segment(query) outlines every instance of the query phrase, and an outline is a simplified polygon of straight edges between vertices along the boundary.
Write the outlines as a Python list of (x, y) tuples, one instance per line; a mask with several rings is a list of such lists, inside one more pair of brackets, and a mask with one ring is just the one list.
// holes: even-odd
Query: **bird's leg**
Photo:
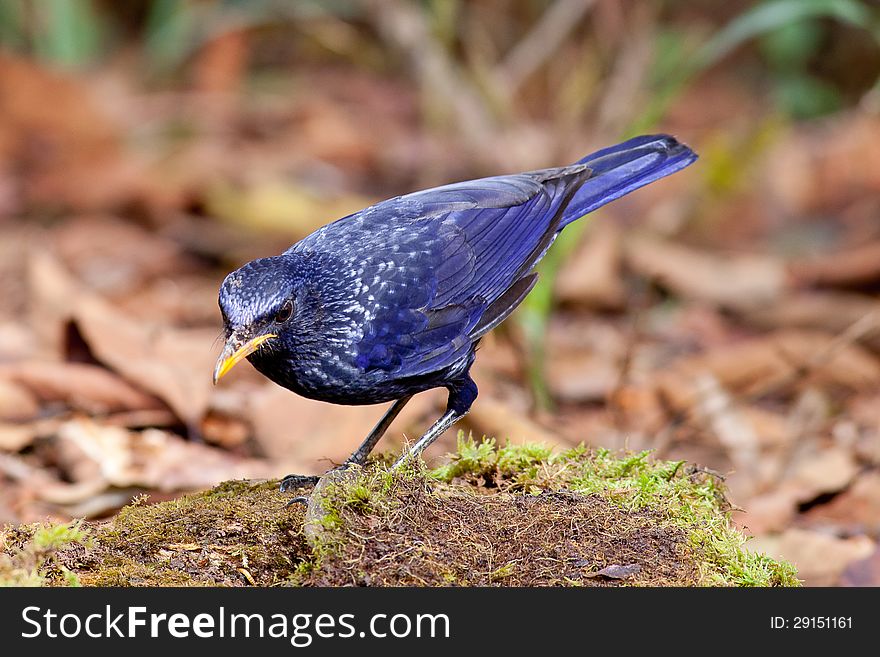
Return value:
[[(363, 465), (372, 450), (404, 407), (413, 396), (409, 395), (398, 400), (390, 407), (364, 440), (357, 450), (340, 466), (345, 467), (351, 464)], [(281, 492), (286, 492), (316, 484), (321, 477), (317, 475), (298, 475), (292, 474), (284, 477), (280, 486)]]
[(346, 460), (345, 464), (354, 464), (363, 465), (378, 441), (379, 441), (395, 418), (397, 417), (405, 405), (412, 399), (412, 394), (398, 400), (393, 404), (367, 436), (357, 450)]
[(467, 414), (465, 413), (458, 413), (452, 410), (447, 410), (426, 432), (419, 440), (415, 443), (393, 464), (392, 469), (396, 469), (410, 459), (418, 456), (440, 436), (444, 432), (456, 422)]
[(465, 380), (450, 387), (450, 393), (446, 411), (426, 432), (416, 443), (395, 462), (392, 468), (396, 469), (409, 460), (418, 456), (428, 447), (444, 432), (469, 412), (471, 406), (475, 400), (478, 392), (476, 384), (471, 380), (469, 376), (465, 375)]

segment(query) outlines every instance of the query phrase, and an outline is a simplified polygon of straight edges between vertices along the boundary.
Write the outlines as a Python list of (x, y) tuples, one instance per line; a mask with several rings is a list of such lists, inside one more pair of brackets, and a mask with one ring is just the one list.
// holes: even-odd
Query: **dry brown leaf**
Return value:
[(101, 418), (101, 423), (129, 428), (166, 427), (179, 425), (179, 420), (175, 414), (166, 408), (152, 410), (145, 410), (123, 411), (107, 415)]
[(833, 446), (798, 459), (783, 482), (783, 486), (795, 492), (797, 502), (808, 502), (826, 493), (835, 493), (847, 487), (860, 470), (850, 449)]
[(382, 151), (383, 135), (387, 130), (365, 116), (355, 104), (345, 104), (317, 95), (307, 99), (299, 109), (296, 127), (297, 134), (301, 143), (316, 160), (339, 164), (345, 163), (345, 167), (369, 169), (375, 167)]
[(262, 181), (258, 185), (242, 188), (226, 185), (214, 185), (210, 189), (206, 199), (210, 213), (219, 219), (249, 228), (286, 234), (298, 240), (331, 220), (350, 214), (372, 204), (375, 200), (355, 195), (339, 196), (335, 198), (323, 198), (307, 187), (294, 185), (284, 181)]
[(73, 321), (96, 359), (142, 390), (153, 393), (163, 401), (189, 426), (195, 428), (206, 410), (211, 392), (211, 372), (216, 356), (214, 352), (217, 333), (208, 329), (176, 329), (129, 317), (96, 295), (85, 290), (47, 253), (38, 251), (31, 255), (30, 273), (33, 296), (32, 312), (44, 342), (50, 345), (57, 358), (63, 357), (67, 323)]
[(626, 236), (624, 243), (625, 258), (630, 267), (641, 274), (657, 281), (683, 297), (734, 308), (749, 307), (757, 303), (768, 302), (778, 298), (785, 289), (786, 274), (784, 264), (771, 256), (749, 255), (722, 255), (697, 250), (644, 234), (633, 233)]
[(39, 361), (28, 361), (0, 366), (0, 407), (2, 407), (3, 387), (5, 381), (23, 386), (42, 401), (61, 401), (73, 408), (82, 410), (92, 414), (102, 414), (127, 410), (154, 410), (163, 408), (162, 404), (155, 398), (133, 387), (124, 380), (103, 368), (89, 364)]
[(833, 412), (831, 403), (827, 395), (814, 386), (804, 387), (789, 409), (786, 420), (787, 442), (792, 447), (804, 453), (810, 445), (816, 443), (825, 430)]
[[(340, 463), (352, 453), (380, 418), (389, 405), (353, 406), (339, 406), (308, 400), (275, 385), (266, 385), (247, 398), (247, 418), (253, 427), (256, 439), (267, 457), (274, 463), (281, 463), (293, 473), (323, 472), (334, 463)], [(436, 407), (436, 400), (444, 398), (443, 391), (416, 395), (404, 409), (376, 448), (377, 453), (399, 446), (401, 433), (412, 429), (420, 435), (439, 415), (431, 416)]]
[(764, 553), (772, 557), (785, 559), (792, 562), (798, 570), (798, 576), (807, 586), (832, 586), (837, 584), (839, 576), (850, 563), (869, 556), (876, 547), (872, 540), (864, 536), (858, 536), (844, 539), (812, 531), (790, 527), (780, 535), (756, 537), (746, 543), (745, 548), (753, 552)]
[(873, 428), (862, 433), (859, 437), (854, 449), (860, 460), (868, 464), (875, 466), (880, 466), (880, 430)]
[[(20, 312), (16, 312), (14, 320), (9, 322), (0, 322), (0, 362), (6, 362), (34, 357), (37, 353), (36, 339), (33, 332), (21, 323), (24, 312), (24, 307)], [(15, 281), (18, 286), (24, 288), (19, 281)], [(27, 290), (23, 289), (26, 295)]]
[(51, 437), (56, 433), (61, 421), (57, 416), (29, 421), (25, 423), (0, 423), (0, 450), (12, 452), (18, 451), (28, 446), (38, 437)]
[[(627, 355), (628, 346), (624, 332), (610, 322), (599, 320), (594, 316), (582, 313), (566, 313), (550, 323), (546, 342), (546, 352), (544, 370), (548, 386), (554, 397), (561, 401), (594, 401), (604, 399), (620, 384)], [(521, 378), (522, 368), (527, 366), (521, 353), (518, 358), (520, 365), (518, 369), (511, 370), (509, 376)]]
[(82, 81), (45, 68), (32, 61), (0, 52), (0, 166), (13, 161), (17, 170), (24, 172), (18, 183), (25, 202), (35, 202), (53, 207), (64, 204), (80, 208), (105, 207), (123, 200), (139, 182), (132, 159), (122, 157), (122, 142), (119, 129), (96, 103), (97, 98)]
[[(21, 331), (25, 329), (19, 324), (22, 314), (27, 307), (28, 295), (27, 287), (22, 283), (26, 269), (26, 256), (29, 245), (33, 243), (36, 236), (43, 233), (28, 223), (11, 224), (3, 221), (4, 211), (0, 197), (0, 225), (2, 225), (2, 239), (0, 239), (0, 339), (0, 359), (15, 357), (21, 353), (20, 347), (27, 345), (29, 336)], [(0, 165), (0, 189), (2, 189), (2, 165)]]
[(95, 215), (84, 215), (67, 220), (52, 231), (51, 240), (62, 265), (87, 287), (104, 295), (127, 295), (152, 279), (168, 275), (169, 272), (182, 273), (192, 268), (192, 262), (182, 254), (180, 248), (173, 241), (150, 232), (134, 223), (107, 216)]
[(130, 503), (139, 495), (139, 491), (128, 489), (123, 490), (109, 489), (88, 496), (81, 500), (64, 505), (64, 513), (73, 518), (85, 518), (104, 517), (119, 510), (126, 505)]
[(624, 565), (613, 564), (593, 573), (588, 573), (583, 576), (590, 578), (601, 577), (618, 580), (629, 578), (641, 571), (641, 565), (636, 563)]
[(138, 318), (127, 315), (80, 285), (48, 252), (36, 251), (31, 254), (29, 270), (32, 291), (31, 314), (40, 339), (52, 357), (62, 359), (66, 357), (66, 339), (71, 321), (85, 340), (92, 356), (140, 389), (152, 393), (163, 401), (191, 428), (196, 428), (206, 409), (212, 388), (211, 373), (218, 348), (216, 341), (218, 333), (210, 329), (180, 329), (156, 324), (154, 318)]
[(680, 360), (667, 372), (661, 372), (654, 378), (654, 384), (664, 395), (666, 400), (676, 409), (686, 411), (692, 407), (697, 397), (694, 381), (702, 373), (710, 373), (717, 378), (723, 387), (736, 395), (761, 394), (781, 385), (802, 383), (806, 370), (816, 385), (836, 385), (855, 391), (880, 386), (880, 359), (855, 344), (837, 344), (834, 337), (823, 333), (791, 330), (778, 332), (739, 344), (714, 349), (704, 354)]
[(839, 586), (856, 587), (875, 587), (880, 586), (880, 547), (870, 555), (863, 559), (851, 562), (846, 568), (842, 574), (839, 581)]
[(250, 32), (245, 29), (227, 29), (206, 41), (196, 54), (193, 66), (194, 87), (198, 92), (218, 96), (228, 104), (235, 101), (237, 90), (246, 73), (250, 47)]
[(752, 489), (764, 481), (765, 475), (760, 457), (759, 439), (754, 428), (740, 411), (736, 403), (713, 376), (704, 373), (697, 376), (694, 381), (696, 397), (694, 408), (697, 416), (707, 425), (711, 433), (726, 449), (740, 476), (739, 494), (749, 494)]
[(132, 317), (154, 322), (157, 318), (163, 318), (167, 323), (178, 326), (209, 326), (217, 324), (219, 317), (217, 302), (217, 293), (221, 278), (214, 276), (191, 276), (182, 273), (173, 277), (158, 278), (132, 292), (113, 297), (113, 303), (124, 313)]
[(737, 500), (743, 505), (743, 509), (732, 512), (732, 519), (750, 535), (757, 536), (783, 531), (791, 522), (797, 511), (797, 496), (795, 492), (786, 488), (779, 488), (752, 497), (747, 500)]
[(207, 442), (227, 448), (233, 448), (243, 445), (250, 436), (250, 427), (243, 420), (219, 413), (210, 410), (201, 423), (201, 436)]
[(25, 420), (35, 417), (39, 411), (39, 403), (35, 396), (25, 387), (20, 384), (4, 378), (2, 372), (2, 366), (0, 366), (0, 420), (11, 420), (18, 421)]
[(562, 354), (547, 359), (546, 369), (548, 373), (547, 384), (554, 398), (560, 401), (575, 402), (596, 401), (605, 400), (619, 382), (621, 374), (619, 364), (610, 359), (608, 354), (576, 351), (563, 356)]
[(880, 466), (880, 395), (873, 391), (864, 391), (868, 393), (855, 397), (848, 406), (848, 410), (852, 420), (839, 422), (834, 429), (838, 432), (845, 432), (854, 435), (854, 450), (862, 461), (875, 466)]
[(858, 395), (851, 399), (848, 405), (848, 409), (851, 419), (856, 423), (865, 427), (875, 427), (880, 429), (880, 391), (876, 390), (864, 390)]
[(622, 281), (621, 262), (621, 238), (619, 229), (611, 222), (599, 222), (592, 225), (588, 234), (574, 254), (566, 260), (556, 280), (555, 293), (558, 299), (564, 302), (583, 304), (592, 307), (620, 309), (625, 303), (625, 288)]
[[(875, 298), (863, 295), (838, 292), (809, 291), (803, 292), (789, 293), (769, 304), (756, 306), (743, 312), (743, 317), (753, 325), (764, 328), (788, 328), (815, 329), (837, 334), (841, 333), (864, 318), (874, 314), (880, 314), (880, 303)], [(880, 330), (875, 329), (867, 331), (856, 340), (876, 351), (880, 351)]]
[(757, 406), (740, 405), (739, 412), (743, 418), (753, 429), (762, 449), (779, 447), (788, 445), (795, 438), (789, 430), (788, 419), (780, 413)]
[(809, 286), (857, 286), (880, 280), (880, 242), (874, 242), (842, 251), (818, 254), (809, 259), (789, 263), (789, 271), (794, 285)]
[[(89, 152), (117, 148), (118, 133), (109, 121), (99, 113), (89, 93), (81, 82), (41, 66), (31, 60), (0, 52), (0, 115), (4, 138), (2, 142), (7, 148), (22, 147), (9, 133), (15, 133), (17, 140), (24, 141), (28, 135), (39, 134), (62, 143), (66, 150), (72, 150)], [(9, 157), (12, 153), (7, 151), (0, 154)]]
[(792, 131), (784, 140), (779, 140), (769, 154), (764, 179), (767, 193), (784, 213), (790, 216), (810, 216), (829, 209), (838, 209), (843, 201), (853, 198), (875, 196), (880, 186), (880, 154), (875, 147), (880, 139), (880, 122), (874, 112), (865, 108), (838, 114), (836, 119), (826, 123), (821, 130)]
[(29, 425), (9, 424), (4, 423), (0, 425), (0, 450), (8, 452), (17, 452), (31, 444), (36, 437), (36, 433), (33, 427)]
[(554, 432), (513, 409), (508, 403), (487, 396), (480, 398), (479, 402), (474, 404), (469, 415), (462, 421), (463, 427), (470, 427), (477, 436), (483, 435), (496, 438), (500, 444), (541, 443), (550, 446), (569, 446), (569, 442)]
[(851, 486), (825, 504), (814, 506), (805, 514), (811, 522), (829, 523), (842, 528), (849, 533), (864, 533), (876, 536), (880, 531), (880, 473), (873, 471), (860, 475)]
[(105, 487), (109, 485), (122, 488), (137, 486), (165, 491), (175, 491), (204, 489), (226, 480), (241, 478), (265, 478), (275, 474), (273, 466), (263, 461), (238, 457), (227, 452), (196, 443), (189, 442), (174, 434), (155, 429), (149, 429), (142, 432), (131, 432), (119, 427), (100, 425), (86, 419), (77, 419), (64, 423), (58, 430), (59, 441), (66, 441), (94, 464)]
[[(614, 414), (620, 418), (625, 418), (628, 427), (649, 433), (658, 433), (668, 426), (667, 408), (661, 396), (658, 392), (658, 388), (652, 385), (643, 385), (634, 384), (618, 386), (609, 398), (609, 403)], [(691, 404), (695, 400), (691, 399)]]
[(65, 359), (66, 335), (67, 323), (71, 317), (72, 311), (81, 293), (80, 287), (71, 276), (48, 251), (34, 248), (29, 251), (28, 266), (29, 299), (28, 310), (28, 324), (39, 343), (50, 357), (60, 360)]
[(106, 487), (106, 483), (100, 477), (85, 481), (74, 483), (62, 482), (44, 468), (32, 466), (23, 460), (12, 455), (0, 453), (0, 471), (19, 485), (24, 493), (34, 498), (56, 504), (78, 503), (100, 493)]
[(537, 411), (535, 417), (542, 425), (549, 427), (568, 446), (584, 443), (606, 447), (610, 449), (625, 448), (629, 440), (636, 431), (630, 431), (622, 432), (613, 426), (613, 419), (606, 408), (590, 405), (584, 405), (565, 409), (565, 413), (560, 413), (557, 409), (546, 411)]
[(73, 310), (73, 318), (92, 352), (97, 359), (143, 389), (151, 392), (168, 404), (189, 427), (196, 427), (207, 409), (212, 388), (211, 373), (216, 357), (213, 347), (217, 333), (209, 329), (175, 329), (132, 320), (95, 296), (82, 296)]

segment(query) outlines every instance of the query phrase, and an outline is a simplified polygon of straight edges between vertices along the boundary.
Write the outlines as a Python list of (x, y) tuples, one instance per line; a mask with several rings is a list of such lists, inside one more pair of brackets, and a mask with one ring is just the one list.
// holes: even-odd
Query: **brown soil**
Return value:
[[(58, 553), (58, 563), (76, 573), (83, 585), (116, 586), (191, 585), (264, 586), (285, 583), (324, 586), (351, 585), (383, 586), (436, 585), (484, 586), (613, 585), (624, 582), (641, 585), (693, 585), (699, 583), (698, 557), (688, 546), (684, 529), (663, 524), (661, 514), (647, 509), (628, 511), (596, 495), (549, 491), (538, 495), (496, 491), (489, 493), (468, 484), (445, 485), (418, 479), (397, 480), (389, 494), (395, 501), (391, 508), (377, 514), (351, 505), (343, 511), (344, 523), (328, 528), (319, 526), (310, 540), (304, 529), (306, 514), (303, 505), (284, 507), (289, 497), (277, 491), (277, 483), (229, 482), (211, 491), (155, 505), (142, 504), (126, 508), (117, 518), (92, 526), (92, 548), (74, 544)], [(606, 566), (637, 564), (634, 574), (621, 580), (597, 574)]]
[(622, 581), (595, 575), (607, 566), (638, 564), (638, 572), (624, 581), (645, 585), (692, 585), (698, 583), (698, 570), (682, 529), (661, 526), (659, 514), (645, 510), (628, 512), (596, 496), (562, 492), (549, 492), (538, 495), (507, 493), (477, 494), (465, 487), (451, 487), (440, 491), (408, 481), (393, 493), (402, 502), (394, 511), (379, 519), (369, 514), (346, 516), (345, 537), (338, 549), (304, 582), (317, 585), (448, 585), (481, 586), (607, 585)]
[(152, 505), (140, 499), (108, 521), (69, 527), (22, 526), (0, 533), (0, 544), (8, 556), (0, 560), (0, 580), (107, 586), (346, 586), (592, 586), (797, 585), (792, 566), (742, 551), (743, 536), (730, 525), (723, 486), (713, 474), (676, 462), (648, 461), (645, 453), (616, 456), (580, 449), (556, 456), (536, 446), (495, 448), (493, 443), (465, 441), (449, 465), (429, 473), (423, 466), (392, 471), (382, 464), (329, 472), (309, 494), (308, 504), (289, 504), (292, 495), (279, 492), (277, 482), (227, 482), (211, 490)]

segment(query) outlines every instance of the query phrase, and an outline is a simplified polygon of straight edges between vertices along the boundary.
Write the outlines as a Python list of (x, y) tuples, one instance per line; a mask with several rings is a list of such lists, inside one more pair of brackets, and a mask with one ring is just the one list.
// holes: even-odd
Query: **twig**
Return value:
[[(752, 404), (781, 391), (792, 384), (805, 379), (812, 373), (823, 366), (845, 347), (859, 341), (880, 328), (880, 311), (872, 311), (862, 316), (841, 332), (833, 337), (831, 341), (804, 363), (792, 362), (786, 353), (781, 354), (792, 366), (792, 372), (754, 392), (737, 396), (731, 394), (730, 401), (738, 403)], [(702, 393), (699, 388), (689, 399), (689, 404), (685, 407), (667, 414), (666, 429), (657, 433), (663, 438), (661, 450), (667, 448), (670, 442), (671, 428), (693, 421), (700, 410)], [(759, 484), (766, 484), (768, 479), (778, 475), (781, 471), (779, 467), (768, 466), (760, 474)], [(664, 398), (661, 393), (658, 397), (662, 403)], [(780, 459), (780, 464), (785, 458), (784, 454)], [(786, 451), (790, 458), (791, 450)]]
[(731, 394), (725, 390), (715, 376), (707, 373), (696, 377), (696, 409), (698, 413), (727, 452), (739, 471), (747, 477), (750, 491), (762, 483), (760, 464), (760, 452), (758, 436), (754, 428), (739, 411)]
[(828, 362), (844, 348), (857, 342), (880, 328), (880, 311), (874, 310), (864, 315), (854, 322), (843, 331), (832, 338), (830, 342), (805, 362), (795, 363), (781, 347), (778, 354), (792, 366), (792, 372), (788, 375), (755, 392), (748, 396), (748, 401), (754, 402), (780, 391), (795, 382), (805, 378)]
[(477, 90), (456, 64), (430, 30), (423, 13), (416, 5), (396, 0), (362, 0), (370, 10), (369, 15), (373, 16), (379, 31), (409, 57), (417, 77), (425, 88), (431, 90), (432, 99), (441, 99), (453, 110), (458, 120), (458, 126), (464, 137), (477, 146), (488, 146), (488, 139), (494, 132), (493, 122)]
[(508, 97), (512, 97), (521, 85), (551, 57), (595, 4), (595, 0), (557, 0), (544, 13), (534, 26), (495, 69), (494, 74), (498, 88), (503, 90)]
[(596, 133), (600, 135), (618, 135), (630, 125), (641, 110), (641, 104), (633, 101), (639, 98), (639, 92), (644, 86), (646, 77), (651, 66), (654, 52), (654, 44), (652, 33), (656, 30), (654, 5), (649, 4), (636, 5), (631, 22), (629, 22), (626, 36), (618, 45), (617, 54), (612, 71), (601, 94), (598, 108)]

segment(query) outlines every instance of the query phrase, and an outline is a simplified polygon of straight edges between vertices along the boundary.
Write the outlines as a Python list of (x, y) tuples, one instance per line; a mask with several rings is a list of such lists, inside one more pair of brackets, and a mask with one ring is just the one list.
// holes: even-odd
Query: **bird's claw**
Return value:
[(280, 484), (280, 492), (288, 492), (311, 486), (316, 485), (320, 479), (320, 476), (316, 475), (298, 475), (292, 474), (284, 477)]
[[(284, 477), (280, 484), (280, 492), (289, 492), (310, 486), (316, 486), (322, 477), (332, 472), (346, 470), (353, 465), (359, 465), (356, 461), (348, 460), (343, 463), (336, 466), (323, 475), (303, 475), (291, 474)], [(290, 503), (301, 501), (307, 498), (294, 498)]]

